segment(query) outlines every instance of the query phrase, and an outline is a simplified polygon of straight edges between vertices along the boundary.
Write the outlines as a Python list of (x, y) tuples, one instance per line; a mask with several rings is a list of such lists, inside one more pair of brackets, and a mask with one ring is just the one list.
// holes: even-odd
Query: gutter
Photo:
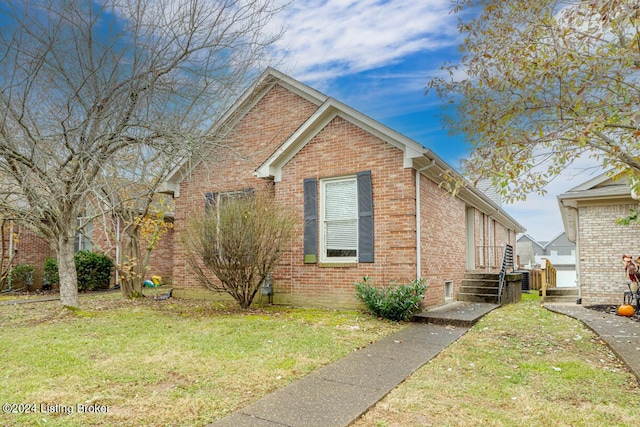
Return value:
[(436, 159), (431, 159), (431, 163), (417, 170), (416, 171), (416, 181), (415, 185), (416, 193), (416, 259), (416, 280), (419, 280), (421, 277), (421, 231), (420, 222), (421, 218), (420, 199), (420, 177), (422, 172), (434, 166), (436, 162)]

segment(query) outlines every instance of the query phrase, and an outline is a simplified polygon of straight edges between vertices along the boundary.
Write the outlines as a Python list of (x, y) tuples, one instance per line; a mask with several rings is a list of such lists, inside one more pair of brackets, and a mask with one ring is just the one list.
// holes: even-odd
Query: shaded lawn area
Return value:
[(540, 306), (539, 299), (526, 294), (523, 302), (502, 307), (493, 311), (481, 319), (470, 331), (428, 363), (388, 395), (351, 427), (448, 426), (555, 426), (587, 427), (602, 426), (637, 426), (639, 422), (640, 400), (640, 386), (634, 375), (609, 349), (599, 337), (577, 320), (551, 312)]
[[(31, 404), (36, 407), (13, 408), (17, 411), (31, 411), (36, 413), (0, 413), (0, 425), (88, 426), (93, 425), (138, 426), (152, 425), (193, 426), (206, 424), (244, 406), (324, 365), (401, 328), (398, 324), (378, 320), (360, 312), (274, 307), (243, 312), (232, 306), (210, 301), (175, 300), (157, 301), (150, 298), (134, 301), (122, 300), (118, 293), (81, 298), (81, 310), (73, 311), (63, 309), (55, 302), (0, 306), (0, 403)], [(78, 407), (107, 409), (107, 413), (80, 413)]]

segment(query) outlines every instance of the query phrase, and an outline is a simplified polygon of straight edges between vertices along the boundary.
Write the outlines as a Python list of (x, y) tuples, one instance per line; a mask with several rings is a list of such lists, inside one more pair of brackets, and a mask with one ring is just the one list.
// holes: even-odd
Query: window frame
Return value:
[(81, 251), (93, 251), (93, 240), (91, 236), (93, 235), (93, 219), (87, 216), (78, 216), (76, 221), (77, 227), (76, 233), (74, 237), (74, 253), (77, 253)]
[[(320, 221), (319, 227), (320, 237), (319, 241), (320, 251), (319, 261), (322, 263), (338, 263), (351, 264), (359, 262), (360, 249), (359, 246), (359, 222), (358, 189), (358, 184), (357, 175), (344, 176), (332, 178), (320, 179), (320, 201), (319, 205)], [(326, 217), (327, 201), (327, 184), (335, 183), (337, 182), (351, 182), (354, 187), (355, 195), (354, 199), (355, 207), (355, 214), (353, 220), (355, 220), (355, 256), (327, 256), (327, 221)]]

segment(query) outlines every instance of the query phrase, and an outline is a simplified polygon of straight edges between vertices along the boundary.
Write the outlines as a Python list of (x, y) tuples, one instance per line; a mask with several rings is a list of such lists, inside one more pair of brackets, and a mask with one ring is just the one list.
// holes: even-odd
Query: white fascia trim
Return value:
[(257, 178), (272, 178), (276, 183), (282, 179), (282, 168), (308, 143), (338, 115), (342, 118), (404, 152), (403, 167), (408, 168), (413, 168), (413, 159), (423, 156), (426, 149), (416, 142), (390, 129), (330, 97), (310, 118), (287, 139), (254, 173)]
[(336, 113), (331, 111), (329, 103), (325, 103), (301, 126), (260, 166), (254, 171), (255, 176), (261, 178), (272, 178), (277, 182), (281, 180), (282, 167), (294, 157), (311, 139), (335, 117)]
[[(308, 101), (319, 106), (326, 101), (328, 97), (320, 92), (270, 67), (269, 66), (262, 74), (234, 103), (220, 119), (208, 129), (207, 134), (215, 134), (225, 127), (230, 130), (251, 111), (260, 100), (277, 84), (284, 87)], [(174, 168), (168, 176), (166, 180), (177, 185), (202, 161), (203, 156), (199, 156), (193, 161), (186, 159)], [(232, 122), (229, 121), (233, 118)]]

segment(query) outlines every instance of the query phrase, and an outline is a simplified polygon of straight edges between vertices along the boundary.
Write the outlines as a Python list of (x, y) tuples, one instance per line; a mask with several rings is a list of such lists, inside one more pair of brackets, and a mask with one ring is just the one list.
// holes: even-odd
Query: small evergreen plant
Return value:
[(364, 276), (363, 281), (355, 283), (357, 298), (365, 304), (372, 314), (394, 321), (400, 321), (407, 320), (419, 307), (420, 300), (424, 298), (424, 293), (428, 287), (423, 278), (415, 280), (408, 284), (394, 285), (379, 288), (372, 285), (369, 276)]
[(78, 287), (78, 291), (92, 291), (98, 289), (107, 289), (109, 286), (113, 264), (110, 259), (103, 255), (89, 251), (84, 250), (76, 253), (74, 259), (77, 273)]

